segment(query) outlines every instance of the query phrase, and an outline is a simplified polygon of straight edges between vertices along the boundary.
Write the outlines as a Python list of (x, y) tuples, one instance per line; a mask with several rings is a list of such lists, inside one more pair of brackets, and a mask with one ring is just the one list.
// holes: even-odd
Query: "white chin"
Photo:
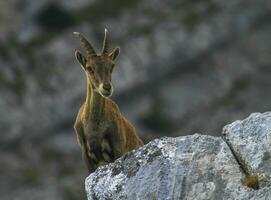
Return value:
[(106, 92), (104, 91), (99, 93), (104, 97), (111, 97), (112, 93), (113, 92)]

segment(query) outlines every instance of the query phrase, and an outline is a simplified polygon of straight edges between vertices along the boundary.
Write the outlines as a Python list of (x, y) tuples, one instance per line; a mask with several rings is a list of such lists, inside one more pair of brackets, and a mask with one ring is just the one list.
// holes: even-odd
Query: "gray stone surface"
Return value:
[(234, 122), (224, 127), (223, 132), (225, 139), (229, 142), (235, 153), (238, 158), (247, 166), (249, 171), (252, 173), (258, 174), (263, 180), (270, 180), (271, 168), (271, 112), (262, 113), (254, 113), (244, 120), (240, 121), (240, 120)]
[[(182, 137), (157, 139), (149, 143), (138, 150), (130, 152), (113, 163), (98, 169), (87, 177), (85, 184), (88, 197), (88, 200), (118, 199), (145, 200), (155, 199), (168, 200), (178, 199), (195, 200), (223, 199), (228, 200), (267, 200), (271, 199), (271, 187), (269, 183), (270, 167), (270, 162), (269, 158), (270, 146), (271, 112), (261, 114), (256, 112), (243, 121), (236, 121), (229, 125), (225, 126), (224, 131), (228, 144), (220, 137), (216, 137), (196, 134)], [(242, 184), (242, 180), (245, 176), (238, 163), (236, 158), (242, 157), (246, 164), (253, 169), (253, 173), (258, 172), (265, 175), (263, 176), (259, 174), (260, 187), (257, 191)], [(233, 153), (228, 145), (229, 144), (234, 149)]]

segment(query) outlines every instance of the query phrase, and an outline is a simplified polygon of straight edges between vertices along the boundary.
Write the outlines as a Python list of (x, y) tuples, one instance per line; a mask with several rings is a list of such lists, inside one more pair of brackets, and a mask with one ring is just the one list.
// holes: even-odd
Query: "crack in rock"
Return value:
[(150, 200), (148, 199), (169, 200), (181, 199), (192, 200), (218, 199), (263, 200), (271, 199), (271, 187), (269, 175), (271, 170), (270, 163), (271, 123), (271, 112), (261, 114), (257, 113), (253, 114), (242, 121), (237, 121), (224, 127), (222, 137), (216, 137), (205, 135), (197, 134), (174, 138), (163, 138), (154, 140), (137, 150), (129, 153), (110, 164), (99, 168), (93, 173), (88, 176), (86, 180), (86, 187), (87, 195), (89, 200), (96, 199), (102, 200), (111, 199), (131, 199)]

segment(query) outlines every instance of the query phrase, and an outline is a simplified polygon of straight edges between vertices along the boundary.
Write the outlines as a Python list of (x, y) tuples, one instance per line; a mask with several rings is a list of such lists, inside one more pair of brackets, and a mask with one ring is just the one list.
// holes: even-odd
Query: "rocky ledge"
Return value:
[(154, 200), (158, 199), (165, 200), (177, 200), (181, 199), (192, 200), (226, 199), (251, 200), (264, 200), (271, 199), (271, 183), (270, 179), (271, 169), (271, 112), (251, 114), (249, 117), (242, 121), (236, 121), (224, 127), (222, 137), (216, 137), (198, 134), (174, 138), (163, 138), (154, 140), (137, 150), (129, 153), (117, 160), (113, 163), (98, 169), (93, 173), (88, 176), (85, 183), (87, 194), (89, 200), (128, 199), (135, 200)]

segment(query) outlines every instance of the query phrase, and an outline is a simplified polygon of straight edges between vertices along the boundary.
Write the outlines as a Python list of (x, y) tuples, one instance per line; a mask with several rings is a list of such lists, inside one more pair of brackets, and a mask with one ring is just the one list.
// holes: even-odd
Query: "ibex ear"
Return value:
[(85, 70), (87, 61), (86, 58), (81, 54), (83, 53), (80, 53), (77, 49), (75, 52), (75, 56), (77, 60), (84, 70)]
[(113, 60), (115, 60), (118, 56), (120, 52), (120, 48), (118, 47), (116, 47), (109, 55), (109, 57)]

